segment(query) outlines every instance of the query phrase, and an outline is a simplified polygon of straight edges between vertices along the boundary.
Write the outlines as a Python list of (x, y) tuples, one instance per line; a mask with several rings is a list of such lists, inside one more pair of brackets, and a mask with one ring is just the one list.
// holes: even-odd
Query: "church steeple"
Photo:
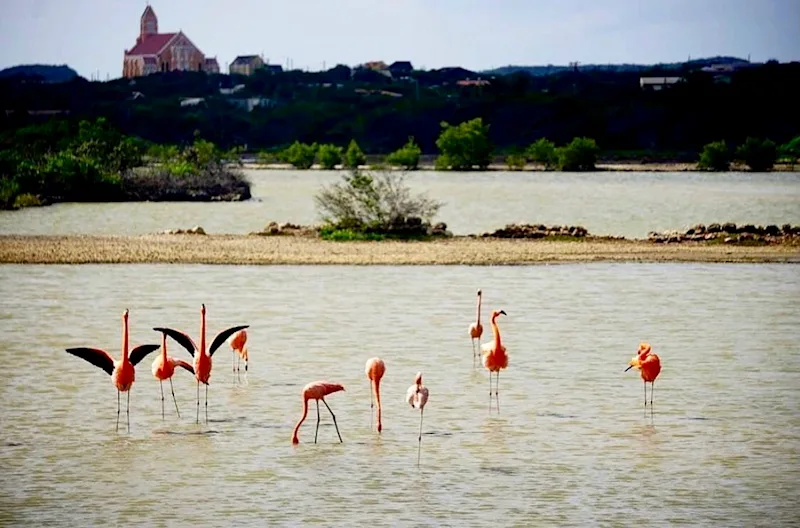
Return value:
[(140, 35), (137, 41), (137, 43), (145, 40), (147, 37), (158, 33), (158, 22), (157, 17), (152, 7), (148, 4), (141, 17), (140, 22)]

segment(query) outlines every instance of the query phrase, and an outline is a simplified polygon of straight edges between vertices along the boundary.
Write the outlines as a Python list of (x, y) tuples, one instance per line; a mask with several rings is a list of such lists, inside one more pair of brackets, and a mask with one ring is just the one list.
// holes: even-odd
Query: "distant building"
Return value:
[(208, 73), (216, 74), (220, 73), (220, 69), (219, 64), (216, 58), (206, 58), (204, 64), (203, 70)]
[(413, 68), (411, 62), (407, 61), (396, 61), (387, 67), (393, 78), (402, 78), (407, 77), (413, 72)]
[(257, 55), (249, 55), (245, 56), (237, 56), (235, 60), (229, 65), (229, 74), (239, 74), (249, 76), (253, 74), (258, 69), (262, 68), (264, 65), (263, 59)]
[(391, 77), (391, 73), (388, 67), (384, 61), (370, 61), (363, 64), (363, 68), (374, 71), (383, 75), (387, 77)]
[(682, 81), (682, 77), (640, 77), (640, 89), (647, 89), (657, 91)]
[(481, 87), (490, 85), (490, 81), (483, 79), (464, 79), (456, 81), (457, 86), (476, 86)]
[(189, 39), (182, 31), (175, 33), (158, 33), (158, 19), (152, 7), (148, 5), (141, 16), (140, 23), (140, 34), (133, 48), (124, 52), (123, 71), (122, 76), (128, 78), (151, 74), (156, 72), (179, 71), (206, 71), (206, 59), (204, 55)]
[(265, 64), (264, 67), (267, 71), (269, 73), (273, 74), (282, 73), (283, 69), (281, 65), (277, 64)]

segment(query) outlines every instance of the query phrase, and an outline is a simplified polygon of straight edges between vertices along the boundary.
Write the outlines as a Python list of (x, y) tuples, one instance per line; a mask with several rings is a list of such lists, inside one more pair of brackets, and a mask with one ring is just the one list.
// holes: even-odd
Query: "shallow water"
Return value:
[[(139, 265), (30, 266), (2, 265), (0, 279), (0, 397), (0, 525), (182, 525), (279, 526), (301, 522), (343, 526), (364, 524), (410, 526), (661, 524), (776, 526), (798, 521), (800, 431), (800, 350), (798, 346), (800, 275), (793, 265), (592, 264), (519, 267), (283, 267)], [(159, 342), (153, 326), (165, 324), (198, 334), (200, 302), (207, 303), (210, 336), (228, 326), (249, 322), (250, 384), (233, 385), (228, 345), (217, 352), (210, 390), (209, 424), (195, 425), (195, 384), (186, 371), (176, 373), (175, 388), (182, 416), (176, 417), (167, 392), (166, 419), (162, 422), (158, 384), (149, 373), (153, 355), (140, 364), (131, 396), (131, 433), (114, 431), (116, 394), (106, 373), (62, 350), (71, 346), (101, 346), (118, 355), (122, 310), (130, 308), (132, 343)], [(490, 412), (486, 372), (473, 368), (466, 328), (472, 320), (476, 287), (484, 288), (484, 319), (493, 307), (509, 313), (499, 322), (512, 362), (500, 377), (500, 413)], [(314, 445), (314, 408), (300, 432), (301, 445), (290, 445), (291, 430), (300, 413), (302, 385), (319, 378), (342, 382), (347, 390), (328, 397), (345, 441), (340, 444), (323, 405), (319, 443)], [(664, 366), (655, 388), (655, 412), (643, 411), (641, 379), (623, 370), (641, 340), (649, 340)], [(369, 394), (363, 363), (371, 356), (381, 356), (388, 366), (383, 385), (384, 429), (380, 436), (370, 430)], [(432, 393), (425, 415), (421, 468), (416, 468), (418, 415), (402, 400), (418, 369)], [(170, 354), (187, 359), (189, 354), (169, 340)]]
[[(446, 173), (425, 171), (409, 174), (408, 183), (416, 192), (426, 192), (432, 197), (445, 203), (437, 218), (445, 222), (454, 234), (466, 234), (492, 231), (513, 222), (582, 225), (595, 234), (644, 238), (652, 230), (678, 229), (699, 223), (726, 222), (765, 224), (800, 223), (800, 173), (642, 173), (608, 172), (585, 173), (523, 172)], [(141, 234), (200, 225), (208, 232), (239, 234), (260, 230), (270, 221), (310, 224), (318, 221), (313, 198), (322, 185), (339, 180), (341, 172), (313, 171), (250, 170), (245, 173), (251, 181), (254, 200), (235, 203), (135, 203), (59, 204), (49, 207), (0, 212), (0, 234)]]

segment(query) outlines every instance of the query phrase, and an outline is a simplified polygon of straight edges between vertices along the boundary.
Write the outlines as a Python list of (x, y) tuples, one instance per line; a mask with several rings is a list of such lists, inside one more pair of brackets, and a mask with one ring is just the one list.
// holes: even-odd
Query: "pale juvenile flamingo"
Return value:
[(197, 383), (197, 404), (196, 423), (199, 423), (200, 393), (200, 383), (205, 384), (205, 404), (206, 424), (208, 420), (208, 388), (212, 367), (212, 358), (215, 351), (233, 334), (238, 331), (249, 327), (249, 325), (242, 325), (229, 328), (218, 333), (213, 340), (206, 353), (206, 309), (204, 304), (201, 304), (201, 313), (200, 346), (199, 349), (194, 341), (185, 332), (171, 328), (159, 327), (154, 328), (155, 331), (163, 332), (172, 338), (187, 350), (194, 358), (193, 364), (194, 372)]
[(135, 380), (135, 366), (148, 355), (159, 348), (159, 344), (148, 344), (136, 346), (129, 352), (129, 326), (128, 322), (129, 310), (125, 309), (122, 317), (123, 323), (122, 358), (116, 362), (107, 351), (98, 348), (86, 347), (67, 348), (66, 352), (81, 358), (100, 368), (110, 375), (113, 383), (118, 390), (118, 399), (116, 428), (118, 432), (120, 408), (120, 392), (127, 392), (127, 416), (128, 432), (130, 432), (130, 390)]
[(384, 361), (379, 358), (375, 357), (367, 360), (365, 367), (365, 374), (370, 381), (371, 399), (371, 420), (370, 429), (372, 426), (372, 418), (375, 401), (377, 402), (377, 430), (380, 434), (382, 430), (382, 422), (381, 418), (382, 412), (380, 392), (380, 383), (386, 369)]
[(423, 412), (429, 396), (429, 392), (427, 388), (422, 385), (422, 372), (417, 372), (415, 379), (414, 384), (409, 387), (407, 391), (406, 399), (412, 408), (420, 409), (420, 426), (418, 440), (418, 467), (420, 463), (423, 416)]
[[(248, 362), (249, 357), (246, 345), (247, 337), (247, 331), (243, 329), (234, 334), (229, 341), (233, 354), (233, 362), (234, 384), (237, 377), (241, 383), (240, 368), (241, 360), (244, 360), (246, 373), (244, 378), (247, 382)], [(239, 362), (237, 363), (237, 357), (238, 355)]]
[(489, 389), (490, 403), (489, 407), (491, 411), (491, 402), (492, 372), (497, 372), (497, 378), (495, 387), (496, 405), (499, 413), (499, 373), (501, 369), (507, 368), (509, 359), (506, 353), (506, 348), (501, 342), (500, 332), (496, 320), (499, 315), (508, 315), (502, 310), (499, 311), (495, 310), (491, 312), (491, 323), (493, 334), (493, 342), (482, 344), (481, 349), (483, 356), (482, 362), (484, 367), (489, 371), (489, 379), (490, 387)]
[(175, 406), (178, 419), (180, 415), (174, 391), (172, 380), (175, 371), (175, 367), (179, 366), (194, 374), (194, 369), (190, 364), (182, 360), (167, 356), (166, 333), (162, 333), (161, 354), (156, 357), (152, 364), (152, 375), (159, 381), (161, 390), (162, 416), (162, 421), (165, 417), (163, 383), (164, 380), (169, 380), (173, 399)]
[[(483, 328), (480, 321), (481, 309), (482, 292), (479, 288), (477, 292), (477, 309), (476, 322), (471, 324), (469, 328), (469, 333), (472, 341), (473, 353), (473, 366), (475, 366), (477, 357), (479, 353), (481, 344), (480, 339), (483, 332)], [(478, 345), (476, 348), (475, 340), (478, 339)]]
[(646, 342), (641, 342), (637, 351), (637, 355), (629, 361), (629, 366), (625, 369), (625, 373), (633, 367), (639, 368), (644, 387), (644, 406), (647, 407), (647, 398), (646, 383), (651, 382), (651, 398), (650, 402), (652, 410), (653, 398), (654, 382), (661, 370), (660, 357), (656, 354), (651, 352), (651, 346)]
[(314, 442), (316, 443), (317, 439), (320, 420), (319, 401), (321, 400), (328, 409), (333, 419), (340, 442), (343, 442), (339, 431), (335, 416), (323, 397), (336, 392), (345, 390), (341, 384), (332, 383), (327, 381), (316, 381), (308, 384), (302, 389), (303, 407), (302, 415), (297, 423), (293, 431), (292, 440), (293, 445), (299, 443), (298, 433), (300, 427), (306, 418), (308, 410), (308, 402), (311, 398), (316, 400), (317, 414), (317, 419)]

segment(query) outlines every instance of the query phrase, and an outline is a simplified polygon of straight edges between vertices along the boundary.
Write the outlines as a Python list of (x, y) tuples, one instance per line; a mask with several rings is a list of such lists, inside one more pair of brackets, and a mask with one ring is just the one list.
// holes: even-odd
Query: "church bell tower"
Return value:
[(157, 17), (152, 7), (148, 4), (141, 17), (140, 22), (140, 35), (136, 42), (138, 43), (144, 41), (147, 37), (158, 33), (158, 22)]

